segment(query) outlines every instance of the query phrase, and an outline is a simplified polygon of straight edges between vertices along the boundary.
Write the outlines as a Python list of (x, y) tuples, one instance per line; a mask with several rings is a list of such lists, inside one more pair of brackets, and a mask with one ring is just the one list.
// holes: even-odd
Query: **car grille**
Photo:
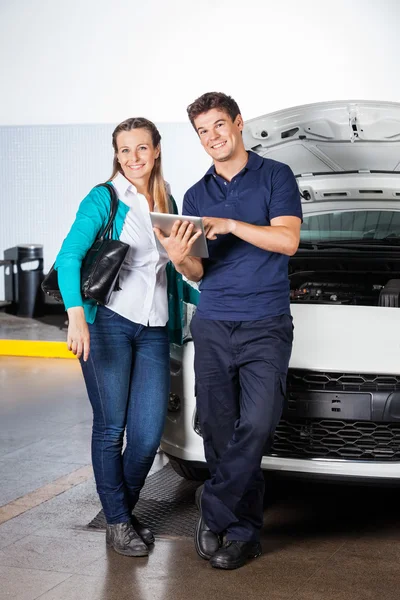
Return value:
[[(400, 375), (393, 375), (321, 372), (295, 369), (289, 369), (287, 380), (287, 397), (286, 410), (276, 429), (273, 439), (265, 450), (263, 454), (288, 458), (308, 459), (318, 458), (370, 461), (400, 461), (400, 421), (394, 422), (322, 418), (310, 418), (286, 414), (298, 408), (297, 401), (298, 395), (305, 392), (371, 392), (387, 392), (382, 395), (384, 399), (393, 392), (400, 390)], [(201, 429), (196, 414), (195, 431), (201, 436)]]
[[(400, 461), (400, 423), (376, 423), (368, 421), (346, 421), (323, 419), (302, 419), (289, 421), (282, 419), (276, 429), (272, 443), (264, 455), (301, 459), (322, 458), (351, 460)], [(201, 436), (200, 425), (196, 414), (195, 423), (195, 431)]]
[(376, 423), (368, 421), (347, 421), (323, 419), (310, 419), (286, 420), (282, 419), (275, 432), (272, 444), (267, 453), (276, 456), (296, 458), (330, 458), (339, 459), (395, 461), (400, 459), (400, 423)]
[(289, 369), (287, 380), (287, 388), (289, 392), (293, 389), (320, 391), (382, 391), (387, 390), (396, 391), (400, 390), (400, 375), (394, 375), (366, 374), (321, 372), (293, 369)]

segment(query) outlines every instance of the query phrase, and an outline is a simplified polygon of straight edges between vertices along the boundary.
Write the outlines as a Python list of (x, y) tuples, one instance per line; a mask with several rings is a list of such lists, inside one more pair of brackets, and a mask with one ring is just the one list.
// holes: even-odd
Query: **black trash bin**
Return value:
[(41, 283), (44, 277), (43, 270), (43, 246), (36, 244), (21, 244), (4, 251), (4, 259), (12, 262), (12, 267), (5, 269), (5, 300), (11, 302), (12, 311), (18, 316), (25, 317), (31, 317), (42, 316), (44, 312), (44, 295), (41, 289)]

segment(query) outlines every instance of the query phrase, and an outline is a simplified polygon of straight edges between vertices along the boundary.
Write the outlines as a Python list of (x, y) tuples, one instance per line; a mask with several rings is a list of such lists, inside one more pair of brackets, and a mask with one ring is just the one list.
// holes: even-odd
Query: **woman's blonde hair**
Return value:
[(114, 151), (113, 170), (111, 180), (119, 173), (124, 174), (117, 158), (118, 149), (117, 142), (117, 135), (124, 131), (130, 131), (134, 129), (145, 129), (151, 134), (152, 142), (154, 148), (160, 147), (160, 152), (159, 156), (155, 161), (149, 180), (149, 192), (159, 212), (164, 213), (169, 213), (169, 200), (162, 171), (161, 152), (161, 136), (154, 123), (144, 118), (128, 118), (117, 126), (113, 132), (112, 137), (112, 143)]

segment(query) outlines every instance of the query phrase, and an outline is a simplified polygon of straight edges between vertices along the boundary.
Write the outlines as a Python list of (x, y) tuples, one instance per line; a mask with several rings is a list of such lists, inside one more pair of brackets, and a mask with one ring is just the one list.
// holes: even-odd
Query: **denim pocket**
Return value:
[(96, 318), (99, 318), (103, 320), (109, 320), (113, 318), (118, 314), (105, 306), (98, 306), (97, 311)]

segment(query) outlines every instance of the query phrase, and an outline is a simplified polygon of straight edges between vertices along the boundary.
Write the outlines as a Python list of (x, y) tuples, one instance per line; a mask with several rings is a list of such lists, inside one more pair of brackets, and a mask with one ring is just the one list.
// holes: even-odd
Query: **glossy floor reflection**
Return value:
[[(18, 600), (168, 600), (216, 598), (244, 600), (256, 599), (345, 600), (398, 600), (400, 584), (400, 494), (398, 490), (290, 481), (271, 485), (262, 539), (264, 555), (239, 570), (228, 572), (214, 570), (196, 555), (191, 538), (159, 537), (148, 558), (132, 559), (119, 556), (105, 548), (104, 532), (86, 530), (86, 524), (98, 513), (99, 505), (92, 477), (88, 475), (68, 489), (0, 525), (0, 598)], [(6, 507), (12, 501), (89, 465), (91, 414), (77, 362), (64, 360), (0, 358), (0, 504)], [(153, 469), (161, 468), (166, 460), (158, 455)]]

